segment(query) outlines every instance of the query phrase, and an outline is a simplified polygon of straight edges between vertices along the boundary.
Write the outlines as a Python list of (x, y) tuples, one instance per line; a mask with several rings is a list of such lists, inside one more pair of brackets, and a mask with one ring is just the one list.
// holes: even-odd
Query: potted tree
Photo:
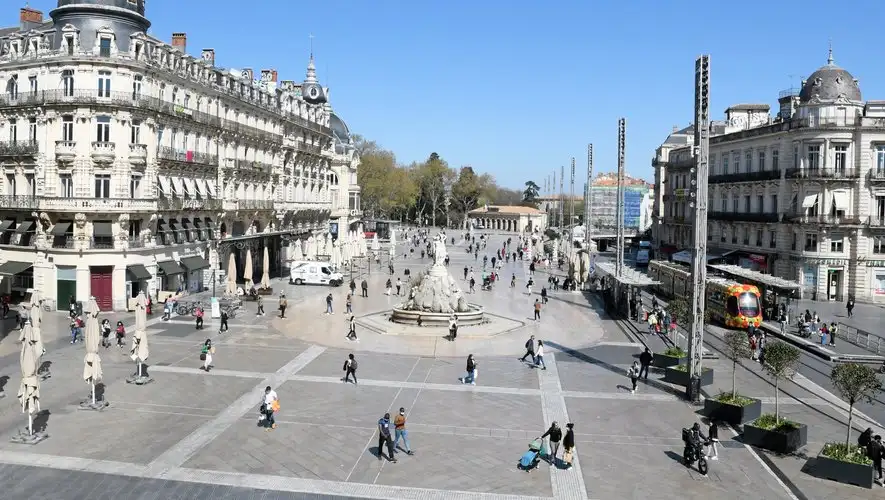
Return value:
[[(675, 366), (666, 367), (663, 381), (683, 387), (688, 387), (690, 378), (689, 373), (689, 367), (687, 363), (683, 363)], [(712, 385), (714, 380), (712, 368), (702, 367), (700, 376), (701, 380), (701, 386), (705, 386)]]
[(685, 363), (687, 359), (687, 353), (678, 346), (668, 347), (664, 352), (655, 353), (653, 359), (653, 366), (659, 368), (665, 368), (680, 365)]
[(748, 444), (780, 453), (790, 453), (804, 446), (807, 442), (807, 427), (800, 423), (781, 418), (779, 412), (779, 382), (784, 379), (791, 379), (794, 374), (800, 360), (800, 352), (796, 347), (781, 341), (768, 341), (764, 353), (766, 362), (763, 367), (773, 380), (775, 388), (775, 414), (764, 414), (751, 423), (743, 424), (743, 441)]
[(872, 462), (866, 455), (866, 450), (851, 443), (851, 434), (854, 405), (861, 400), (872, 404), (876, 395), (882, 390), (882, 384), (873, 368), (857, 363), (839, 364), (832, 369), (831, 379), (836, 390), (849, 405), (847, 429), (844, 443), (827, 442), (818, 455), (814, 468), (826, 478), (840, 482), (870, 488), (874, 485)]
[(725, 334), (724, 339), (726, 354), (733, 360), (732, 387), (731, 392), (723, 392), (712, 398), (705, 399), (704, 406), (705, 413), (712, 419), (726, 422), (734, 426), (740, 425), (746, 422), (754, 420), (761, 416), (761, 400), (742, 396), (736, 392), (736, 371), (737, 365), (740, 361), (749, 357), (751, 353), (747, 336), (744, 332), (730, 330)]

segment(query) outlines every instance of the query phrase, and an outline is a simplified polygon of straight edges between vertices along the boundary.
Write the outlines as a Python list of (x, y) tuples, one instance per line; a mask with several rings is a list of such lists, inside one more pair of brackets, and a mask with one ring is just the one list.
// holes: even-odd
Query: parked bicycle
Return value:
[(178, 302), (177, 305), (176, 311), (179, 316), (184, 316), (193, 315), (198, 307), (203, 307), (204, 311), (206, 309), (203, 306), (202, 302)]

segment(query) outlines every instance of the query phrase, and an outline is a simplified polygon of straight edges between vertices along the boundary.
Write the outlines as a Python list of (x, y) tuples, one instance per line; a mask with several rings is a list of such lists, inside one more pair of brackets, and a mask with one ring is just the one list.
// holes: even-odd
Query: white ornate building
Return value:
[(333, 151), (329, 181), (330, 186), (331, 210), (329, 229), (334, 238), (348, 231), (357, 231), (362, 216), (361, 203), (361, 190), (357, 182), (357, 172), (360, 161), (356, 148), (349, 129), (345, 122), (331, 110), (331, 106), (327, 105), (329, 113), (333, 139)]
[(247, 249), (252, 251), (255, 281), (261, 278), (263, 250), (268, 248), (271, 275), (284, 274), (291, 240), (328, 232), (331, 209), (349, 188), (358, 159), (335, 141), (326, 90), (317, 81), (312, 55), (304, 82), (277, 81), (277, 71), (228, 70), (216, 66), (214, 50), (204, 49), (200, 57), (189, 56), (184, 33), (173, 34), (170, 45), (148, 34), (143, 0), (61, 0), (45, 22), (40, 11), (21, 9), (21, 26), (0, 30), (0, 268), (0, 293), (19, 292), (33, 286), (64, 309), (73, 295), (80, 301), (93, 294), (103, 309), (122, 309), (141, 289), (161, 299), (164, 291), (210, 289), (225, 281), (229, 253), (234, 253), (241, 282)]
[[(834, 64), (831, 52), (827, 63), (804, 81), (800, 92), (781, 92), (777, 116), (771, 118), (768, 105), (737, 105), (726, 110), (726, 122), (714, 124), (710, 147), (709, 202), (709, 244), (713, 254), (725, 257), (741, 265), (799, 282), (807, 299), (844, 301), (851, 294), (859, 301), (885, 301), (885, 101), (863, 101), (858, 84), (851, 74)], [(689, 169), (693, 163), (692, 132), (687, 129), (675, 132), (658, 150), (655, 159), (657, 193), (654, 233), (657, 246), (664, 254), (691, 247), (691, 220), (687, 202)]]

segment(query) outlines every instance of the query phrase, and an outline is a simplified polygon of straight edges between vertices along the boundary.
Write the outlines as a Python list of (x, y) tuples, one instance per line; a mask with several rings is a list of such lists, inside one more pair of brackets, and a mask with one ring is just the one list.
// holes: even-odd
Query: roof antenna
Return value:
[(310, 48), (310, 58), (313, 59), (314, 52), (313, 51), (313, 42), (314, 36), (311, 34), (309, 34)]
[(832, 41), (830, 38), (829, 43), (827, 65), (832, 65), (834, 64), (833, 53), (832, 45)]

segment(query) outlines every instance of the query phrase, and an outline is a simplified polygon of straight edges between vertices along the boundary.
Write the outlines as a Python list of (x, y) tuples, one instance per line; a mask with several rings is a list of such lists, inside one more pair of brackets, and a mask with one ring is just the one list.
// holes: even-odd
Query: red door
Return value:
[(107, 266), (90, 267), (91, 294), (95, 299), (101, 311), (112, 311), (112, 283), (113, 267)]

